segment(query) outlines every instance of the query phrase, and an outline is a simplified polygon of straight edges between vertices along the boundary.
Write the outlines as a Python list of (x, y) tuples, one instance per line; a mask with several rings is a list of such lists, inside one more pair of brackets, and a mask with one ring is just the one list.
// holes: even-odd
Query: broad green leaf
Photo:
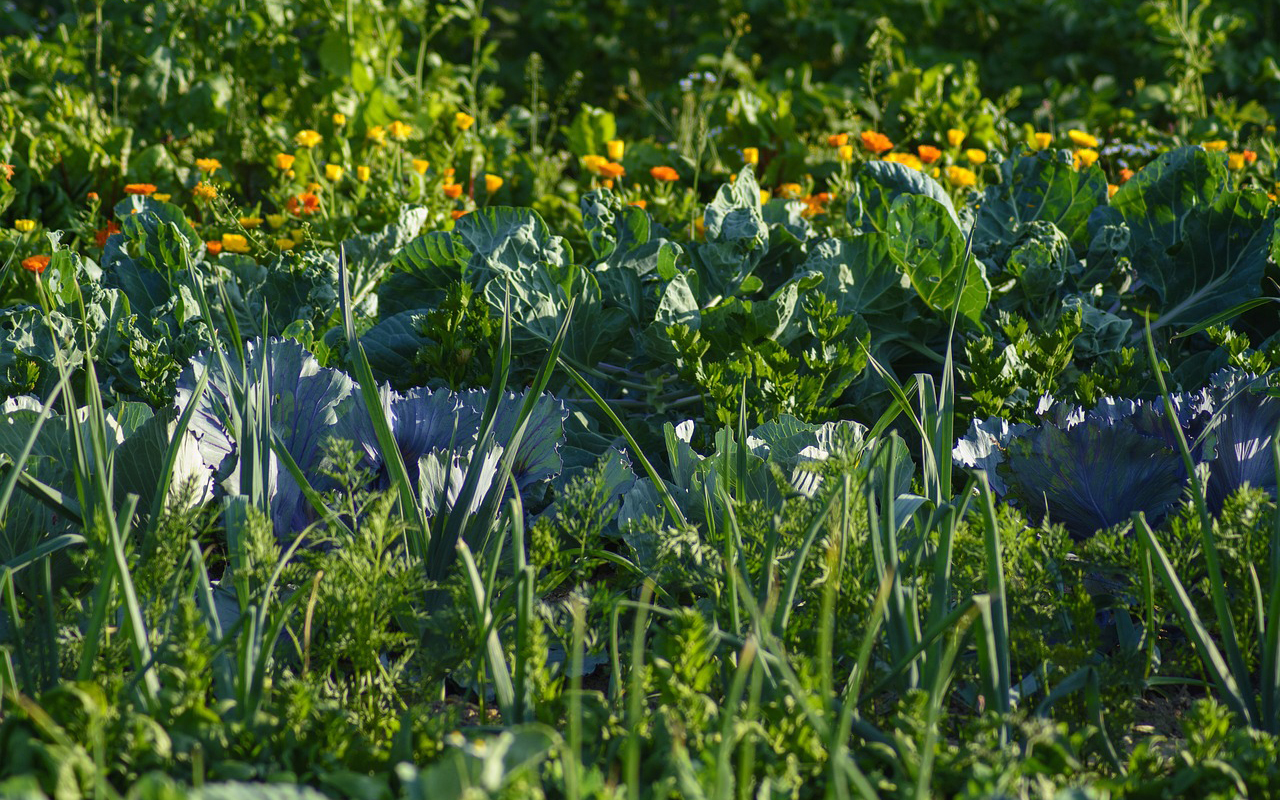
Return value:
[(925, 173), (902, 164), (885, 161), (869, 161), (858, 173), (856, 190), (846, 205), (846, 218), (855, 228), (867, 232), (888, 230), (889, 209), (901, 195), (917, 195), (931, 198), (941, 204), (954, 224), (959, 228), (960, 222), (950, 197), (941, 185)]
[(378, 308), (383, 317), (410, 310), (434, 307), (444, 298), (446, 289), (450, 284), (468, 276), (466, 267), (472, 253), (463, 245), (461, 238), (445, 232), (430, 232), (411, 241), (393, 258), (388, 273), (378, 286)]
[(1007, 250), (1017, 238), (1023, 224), (1038, 220), (1052, 223), (1067, 236), (1076, 252), (1083, 252), (1089, 244), (1088, 222), (1093, 209), (1107, 202), (1107, 181), (1101, 170), (1095, 166), (1083, 171), (1077, 171), (1066, 153), (1044, 152), (1007, 160), (1000, 165), (1001, 182), (987, 187), (984, 193), (976, 224), (974, 248), (977, 255), (1002, 261)]
[(965, 263), (966, 247), (963, 235), (940, 204), (931, 198), (918, 195), (902, 195), (895, 201), (888, 214), (889, 245), (914, 289), (929, 308), (941, 314), (948, 313), (959, 298), (959, 313), (979, 326), (990, 295), (991, 289), (980, 261), (971, 258)]

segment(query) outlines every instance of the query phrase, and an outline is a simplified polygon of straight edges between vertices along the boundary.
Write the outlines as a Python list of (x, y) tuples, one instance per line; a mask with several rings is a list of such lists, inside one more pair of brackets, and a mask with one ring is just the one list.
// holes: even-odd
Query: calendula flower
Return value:
[(1130, 169), (1124, 168), (1119, 171), (1119, 180), (1120, 184), (1124, 184), (1134, 176), (1135, 172)]
[(902, 164), (913, 169), (922, 170), (925, 164), (915, 155), (907, 153), (888, 153), (880, 160)]
[(206, 248), (206, 252), (211, 256), (217, 256), (222, 252), (223, 246), (221, 240), (211, 240), (205, 242)]
[(985, 163), (987, 160), (987, 154), (983, 150), (975, 148), (969, 148), (964, 151), (966, 157), (969, 162), (973, 164), (978, 165)]
[(1067, 132), (1068, 137), (1076, 146), (1084, 148), (1096, 148), (1100, 141), (1095, 137), (1083, 131), (1076, 129), (1072, 129)]
[(278, 229), (284, 225), (287, 220), (286, 214), (269, 214), (265, 216), (268, 224), (273, 230)]
[(343, 167), (339, 165), (331, 163), (325, 164), (325, 174), (327, 179), (332, 182), (336, 182), (340, 180), (346, 172)]
[(152, 199), (162, 202), (168, 202), (172, 197), (172, 195), (168, 193), (163, 193), (157, 192), (152, 195)]
[(356, 166), (356, 175), (358, 182), (365, 183), (369, 181), (371, 176), (371, 172), (370, 167), (363, 165)]
[(345, 113), (336, 112), (332, 115), (331, 119), (334, 126), (339, 127), (344, 126), (347, 120)]
[(946, 167), (946, 176), (949, 182), (954, 186), (959, 188), (976, 186), (977, 176), (972, 170), (953, 165)]
[(111, 236), (120, 232), (121, 230), (120, 226), (115, 221), (108, 221), (107, 226), (95, 232), (95, 243), (98, 248), (103, 248)]
[(625, 144), (623, 140), (617, 139), (606, 141), (606, 154), (611, 161), (619, 162), (623, 159), (625, 148)]
[(319, 132), (313, 130), (307, 129), (294, 134), (294, 142), (301, 147), (310, 148), (315, 147), (324, 139)]
[(366, 132), (366, 139), (379, 146), (385, 144), (386, 136), (386, 129), (382, 126), (371, 126)]
[(275, 243), (277, 248), (282, 251), (287, 251), (291, 250), (296, 246), (296, 242), (292, 239), (286, 238), (276, 238)]
[(826, 139), (828, 146), (835, 148), (844, 147), (847, 143), (849, 137), (847, 133), (842, 133), (838, 134), (830, 135)]
[(100, 198), (98, 193), (91, 191), (86, 196), (87, 201), (92, 202), (98, 202)]
[(221, 237), (222, 250), (228, 252), (240, 254), (247, 254), (250, 250), (248, 241), (245, 236), (238, 234), (224, 233)]
[(610, 189), (614, 189), (614, 181), (611, 179), (605, 179), (601, 180), (600, 184), (603, 188)]
[(1254, 151), (1246, 149), (1242, 154), (1246, 163), (1249, 164), (1253, 164), (1257, 159), (1257, 153)]
[(283, 153), (279, 153), (275, 155), (275, 164), (276, 168), (282, 171), (286, 171), (291, 169), (296, 159), (294, 155)]
[(413, 131), (412, 126), (398, 120), (392, 122), (388, 127), (388, 133), (394, 141), (403, 142), (407, 140)]
[(151, 184), (145, 183), (140, 183), (136, 184), (126, 184), (122, 190), (127, 194), (134, 195), (149, 196), (155, 193), (157, 187)]
[(456, 199), (461, 196), (463, 188), (461, 184), (453, 183), (443, 185), (443, 193), (450, 199)]
[(803, 191), (801, 186), (797, 183), (785, 183), (778, 186), (776, 194), (781, 199), (797, 199), (801, 196)]
[(12, 164), (4, 163), (0, 163), (0, 175), (3, 175), (4, 179), (7, 181), (11, 180), (14, 174), (14, 167)]
[(695, 230), (697, 238), (705, 238), (706, 232), (705, 218), (701, 216), (695, 220)]
[(1048, 148), (1052, 143), (1053, 137), (1051, 133), (1043, 132), (1035, 132), (1033, 135), (1033, 143), (1036, 150), (1043, 150)]
[(287, 210), (291, 213), (296, 215), (301, 214), (309, 215), (318, 209), (320, 201), (318, 196), (312, 192), (305, 192), (305, 193), (289, 198), (286, 203)]
[(1240, 171), (1244, 169), (1245, 161), (1243, 153), (1232, 152), (1227, 155), (1227, 164), (1229, 169), (1233, 171)]
[(255, 229), (261, 226), (263, 219), (258, 217), (238, 217), (238, 223), (246, 229)]
[(640, 199), (632, 201), (627, 204), (633, 206), (643, 209), (647, 209), (647, 201), (643, 199)]
[(429, 160), (416, 158), (412, 160), (412, 166), (415, 172), (420, 175), (424, 175), (430, 166)]
[(198, 158), (194, 161), (199, 171), (206, 173), (211, 173), (221, 168), (221, 162), (215, 158)]
[(451, 218), (456, 221), (457, 220), (469, 213), (466, 209), (454, 209), (451, 213)]
[(893, 148), (893, 143), (884, 134), (874, 131), (865, 131), (861, 133), (861, 141), (864, 148), (869, 151), (878, 155)]
[(613, 162), (607, 162), (599, 167), (598, 171), (601, 176), (610, 179), (615, 179), (624, 176), (626, 171), (624, 167), (619, 163)]
[(504, 182), (503, 178), (497, 175), (491, 174), (486, 174), (484, 178), (485, 184), (486, 194), (491, 195), (496, 193), (502, 186)]
[(1225, 140), (1213, 140), (1204, 142), (1201, 146), (1206, 150), (1212, 152), (1221, 152), (1226, 151), (1229, 143)]
[(1075, 151), (1073, 155), (1074, 166), (1077, 170), (1090, 168), (1096, 162), (1099, 156), (1098, 151), (1088, 148), (1082, 148)]
[(1119, 189), (1118, 185), (1109, 183), (1107, 186), (1108, 194), (1109, 199), (1113, 197)]
[(759, 192), (760, 202), (762, 206), (768, 203), (772, 197), (772, 193), (768, 190), (762, 188)]
[(758, 148), (752, 147), (747, 147), (742, 150), (743, 163), (755, 166), (759, 161), (759, 152)]
[(320, 191), (322, 187), (319, 183), (314, 181), (309, 183), (306, 188), (306, 192), (312, 193), (316, 193)]
[(25, 259), (21, 262), (21, 266), (25, 269), (38, 275), (44, 271), (48, 265), (51, 259), (49, 255), (34, 255)]
[(663, 182), (671, 182), (678, 181), (680, 177), (677, 171), (669, 166), (663, 165), (650, 168), (650, 175), (656, 180)]
[(591, 154), (583, 156), (581, 160), (584, 167), (591, 172), (598, 173), (600, 168), (603, 164), (608, 163), (608, 159), (602, 156)]
[(197, 200), (208, 201), (212, 201), (217, 195), (217, 191), (215, 187), (203, 182), (199, 182), (192, 190), (193, 195)]
[(953, 128), (948, 130), (946, 134), (948, 142), (952, 148), (959, 148), (968, 134), (964, 130)]
[(37, 224), (35, 220), (29, 219), (17, 219), (14, 223), (14, 228), (21, 233), (28, 233), (34, 230)]
[(475, 122), (475, 117), (460, 111), (455, 113), (454, 122), (456, 128), (462, 131), (469, 129)]
[(838, 159), (843, 162), (851, 162), (853, 159), (854, 149), (852, 145), (846, 145), (839, 146), (837, 150)]
[(930, 164), (936, 161), (941, 157), (942, 153), (939, 148), (929, 145), (921, 145), (917, 147), (918, 156), (924, 164)]

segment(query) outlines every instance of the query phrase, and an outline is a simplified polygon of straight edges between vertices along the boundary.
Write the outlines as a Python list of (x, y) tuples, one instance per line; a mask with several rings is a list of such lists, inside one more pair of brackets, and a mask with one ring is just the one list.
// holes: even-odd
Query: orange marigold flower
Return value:
[(126, 184), (123, 190), (126, 194), (148, 196), (154, 193), (158, 189), (155, 185), (144, 183)]
[(451, 213), (451, 218), (456, 221), (457, 220), (469, 213), (467, 210), (461, 209), (454, 209)]
[(51, 260), (49, 255), (34, 255), (24, 259), (21, 263), (21, 267), (38, 275), (44, 271)]
[(296, 159), (294, 155), (283, 153), (279, 153), (275, 155), (275, 165), (278, 170), (285, 171), (291, 169)]
[(1251, 150), (1245, 149), (1242, 154), (1246, 163), (1252, 164), (1256, 161), (1258, 156), (1256, 152)]
[(212, 256), (217, 256), (222, 252), (223, 246), (221, 240), (211, 240), (205, 242), (207, 253)]
[(95, 232), (95, 242), (97, 247), (103, 248), (110, 236), (121, 232), (120, 226), (114, 221), (108, 221), (107, 226)]
[(656, 180), (664, 182), (671, 182), (678, 181), (680, 177), (677, 171), (669, 166), (663, 165), (661, 166), (656, 166), (650, 169), (651, 176)]
[(608, 189), (613, 189), (614, 185), (614, 181), (611, 179), (603, 179), (600, 183), (603, 188)]
[(607, 162), (600, 166), (598, 171), (600, 175), (606, 178), (613, 179), (624, 176), (626, 172), (625, 168), (621, 164), (613, 162)]
[(319, 197), (315, 194), (311, 192), (306, 192), (294, 197), (290, 197), (286, 203), (286, 206), (289, 212), (296, 215), (301, 214), (308, 215), (313, 213), (318, 209), (320, 202)]
[(831, 147), (836, 148), (846, 146), (849, 137), (847, 133), (841, 133), (839, 134), (829, 135), (827, 138), (827, 144)]
[(462, 193), (462, 184), (451, 183), (443, 186), (443, 193), (450, 199), (456, 199), (460, 197)]
[(87, 194), (87, 200), (90, 202), (97, 202), (100, 198), (97, 192), (92, 191)]
[(936, 161), (941, 157), (942, 153), (940, 149), (934, 146), (928, 145), (921, 145), (917, 147), (918, 156), (924, 164), (930, 164)]
[(878, 155), (893, 148), (893, 144), (889, 138), (883, 134), (875, 131), (863, 131), (861, 135), (862, 144), (865, 149)]
[(12, 164), (4, 163), (0, 163), (0, 172), (6, 180), (11, 180), (14, 174), (14, 167)]
[(642, 209), (647, 209), (647, 201), (643, 199), (638, 199), (640, 200), (630, 201), (629, 205), (638, 207)]
[(1109, 199), (1113, 197), (1119, 189), (1118, 184), (1107, 184), (1108, 196)]
[(1124, 184), (1134, 176), (1135, 172), (1130, 169), (1124, 168), (1119, 171), (1119, 180), (1120, 184)]

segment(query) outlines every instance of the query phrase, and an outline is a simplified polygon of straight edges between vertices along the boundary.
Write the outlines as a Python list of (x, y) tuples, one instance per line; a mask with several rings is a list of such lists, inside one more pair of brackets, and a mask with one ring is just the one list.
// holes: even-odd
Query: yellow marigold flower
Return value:
[(1043, 132), (1035, 132), (1033, 135), (1033, 139), (1034, 145), (1037, 150), (1043, 150), (1048, 148), (1052, 143), (1053, 137), (1051, 133)]
[(371, 175), (371, 171), (369, 167), (364, 165), (356, 166), (356, 178), (362, 183), (369, 182)]
[(370, 141), (379, 146), (385, 144), (386, 134), (386, 129), (382, 126), (371, 126), (366, 133), (366, 138)]
[(420, 175), (424, 175), (429, 168), (430, 164), (429, 160), (425, 159), (416, 159), (412, 159), (412, 165), (415, 172)]
[(582, 157), (582, 163), (587, 170), (594, 173), (598, 173), (601, 166), (608, 162), (607, 158), (594, 154), (590, 154)]
[(966, 157), (969, 162), (973, 164), (978, 165), (985, 163), (987, 160), (987, 154), (983, 150), (976, 148), (969, 148), (964, 151)]
[(624, 176), (626, 172), (625, 168), (620, 163), (612, 162), (607, 162), (599, 167), (598, 171), (601, 176), (611, 180)]
[(888, 153), (881, 160), (905, 165), (913, 169), (922, 170), (925, 164), (917, 156), (907, 153)]
[(921, 145), (917, 147), (917, 152), (922, 162), (926, 164), (930, 164), (935, 162), (941, 157), (942, 153), (939, 148), (929, 145)]
[(853, 153), (854, 149), (852, 145), (843, 145), (837, 148), (838, 159), (843, 162), (851, 162), (853, 159)]
[(946, 167), (946, 177), (951, 184), (956, 187), (971, 187), (976, 185), (977, 181), (977, 176), (972, 170), (953, 165)]
[(846, 145), (849, 137), (847, 133), (841, 133), (827, 136), (827, 145), (834, 148), (839, 148)]
[(287, 251), (292, 249), (296, 246), (296, 242), (292, 239), (288, 238), (279, 238), (275, 240), (276, 247), (282, 251)]
[(172, 195), (168, 193), (161, 193), (157, 192), (152, 195), (152, 198), (158, 201), (163, 202), (167, 202), (171, 199)]
[(455, 126), (460, 130), (464, 131), (468, 129), (475, 123), (475, 117), (460, 111), (455, 113), (454, 122)]
[(394, 141), (402, 142), (408, 139), (413, 130), (412, 126), (398, 120), (392, 122), (388, 127), (388, 132)]
[(255, 229), (261, 226), (263, 219), (258, 217), (239, 217), (238, 221), (240, 225), (247, 229)]
[(1227, 164), (1229, 169), (1233, 171), (1240, 171), (1244, 169), (1245, 165), (1245, 157), (1243, 153), (1232, 152), (1227, 155)]
[(198, 200), (207, 201), (211, 201), (217, 197), (217, 191), (215, 187), (204, 182), (200, 182), (192, 189), (194, 197)]
[(743, 163), (755, 166), (759, 161), (759, 152), (758, 148), (752, 147), (747, 147), (742, 150)]
[(286, 171), (291, 169), (296, 159), (293, 154), (279, 153), (275, 155), (275, 164), (276, 168), (282, 171)]
[(1228, 144), (1226, 140), (1213, 140), (1204, 142), (1201, 146), (1206, 150), (1212, 152), (1221, 152), (1226, 151)]
[(863, 131), (860, 136), (862, 144), (865, 149), (878, 155), (893, 148), (893, 142), (885, 135), (875, 131)]
[(222, 250), (226, 252), (245, 254), (251, 251), (247, 239), (244, 235), (236, 234), (224, 233), (221, 237)]
[(195, 163), (200, 172), (211, 173), (222, 167), (219, 160), (215, 158), (196, 158)]
[(1084, 148), (1096, 148), (1100, 141), (1095, 137), (1083, 131), (1076, 129), (1072, 129), (1067, 132), (1068, 136), (1075, 145)]
[(1113, 197), (1119, 189), (1118, 185), (1109, 183), (1107, 187), (1109, 199)]
[(622, 160), (625, 150), (625, 144), (623, 140), (618, 139), (610, 140), (606, 143), (606, 154), (611, 161), (617, 162)]
[(442, 188), (445, 195), (450, 199), (456, 199), (460, 197), (462, 193), (462, 188), (461, 184), (453, 183), (445, 184)]
[(605, 179), (601, 181), (601, 187), (608, 189), (614, 189), (614, 180), (610, 179)]
[(302, 147), (311, 148), (319, 144), (323, 138), (317, 131), (308, 129), (297, 132), (294, 137), (294, 142)]
[(705, 238), (706, 231), (705, 218), (701, 216), (695, 220), (695, 228), (697, 237), (701, 238)]
[(761, 205), (767, 204), (770, 200), (772, 196), (771, 192), (769, 190), (761, 189), (759, 192), (760, 201)]
[(37, 224), (35, 220), (29, 219), (19, 219), (14, 221), (14, 226), (17, 231), (24, 233), (28, 233), (34, 230)]
[(785, 183), (778, 186), (777, 191), (777, 196), (782, 199), (798, 199), (802, 194), (802, 187), (797, 183)]
[(951, 147), (958, 148), (963, 142), (967, 135), (965, 131), (955, 128), (947, 130), (946, 136)]
[(340, 181), (345, 172), (344, 167), (331, 163), (325, 164), (325, 174), (327, 179), (332, 182)]
[(345, 125), (347, 118), (345, 114), (336, 111), (331, 118), (334, 125), (338, 127)]
[(486, 174), (484, 178), (486, 193), (490, 195), (495, 194), (502, 186), (504, 182), (503, 178), (497, 175), (491, 174)]
[(1076, 170), (1087, 169), (1093, 165), (1099, 157), (1098, 151), (1088, 148), (1082, 148), (1075, 151), (1073, 158)]
[(287, 216), (284, 214), (268, 214), (266, 217), (266, 221), (273, 230), (282, 227), (287, 220)]

